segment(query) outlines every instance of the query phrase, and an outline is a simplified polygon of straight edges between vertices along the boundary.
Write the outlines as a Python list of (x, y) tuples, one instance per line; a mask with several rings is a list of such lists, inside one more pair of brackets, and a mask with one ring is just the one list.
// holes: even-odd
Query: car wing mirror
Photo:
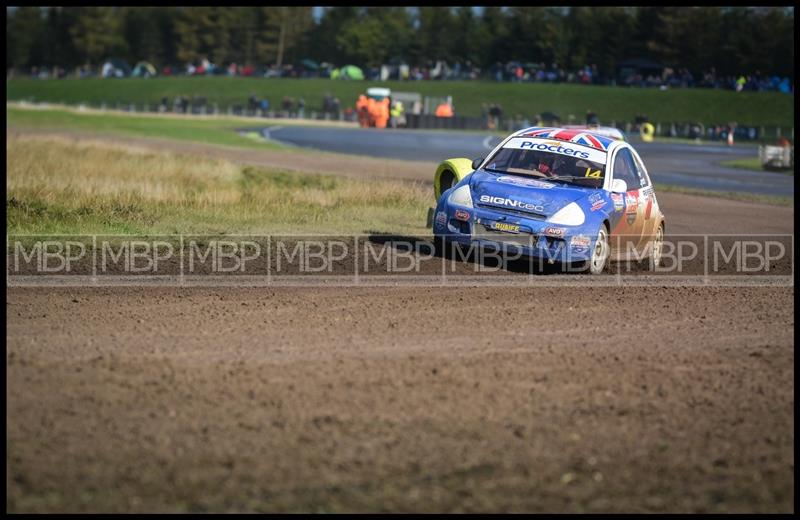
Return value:
[(624, 180), (620, 179), (614, 179), (612, 182), (610, 191), (613, 193), (623, 193), (627, 192), (627, 184)]
[(473, 170), (477, 170), (480, 165), (483, 162), (484, 158), (482, 157), (480, 157), (473, 160), (471, 165)]

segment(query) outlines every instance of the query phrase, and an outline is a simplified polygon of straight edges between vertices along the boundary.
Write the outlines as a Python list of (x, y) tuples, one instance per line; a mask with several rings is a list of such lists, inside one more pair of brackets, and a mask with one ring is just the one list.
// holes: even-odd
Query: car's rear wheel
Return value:
[(649, 264), (651, 270), (657, 269), (661, 264), (663, 254), (664, 232), (664, 228), (663, 224), (660, 224), (655, 237), (652, 244), (653, 248), (651, 256), (651, 261)]

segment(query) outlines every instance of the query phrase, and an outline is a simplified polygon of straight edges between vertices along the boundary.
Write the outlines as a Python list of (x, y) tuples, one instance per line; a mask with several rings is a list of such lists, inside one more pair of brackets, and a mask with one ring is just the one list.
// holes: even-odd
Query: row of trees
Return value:
[(313, 24), (310, 7), (225, 8), (221, 7), (154, 7), (81, 7), (59, 8), (21, 7), (7, 12), (7, 67), (96, 65), (110, 57), (119, 57), (133, 63), (142, 59), (160, 65), (195, 62), (204, 57), (220, 64), (233, 61), (246, 64), (281, 61), (286, 56), (293, 60), (300, 41), (308, 37)]
[(144, 59), (158, 65), (190, 63), (206, 58), (219, 65), (231, 62), (254, 66), (288, 63), (303, 59), (372, 66), (398, 59), (412, 65), (424, 65), (431, 61), (468, 62), (483, 68), (512, 60), (552, 63), (570, 69), (594, 63), (604, 73), (611, 73), (620, 59), (647, 58), (699, 73), (714, 67), (718, 74), (762, 73), (794, 76), (794, 8), (756, 7), (488, 7), (480, 9), (469, 7), (327, 7), (317, 21), (311, 7), (23, 7), (7, 9), (7, 67), (58, 66), (69, 68), (86, 64), (95, 65), (111, 55), (133, 62)]

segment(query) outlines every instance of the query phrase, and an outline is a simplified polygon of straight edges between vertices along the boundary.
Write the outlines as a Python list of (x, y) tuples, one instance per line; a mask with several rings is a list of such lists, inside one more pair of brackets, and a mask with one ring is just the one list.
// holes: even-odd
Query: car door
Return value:
[(612, 161), (612, 171), (613, 179), (623, 179), (627, 185), (627, 190), (623, 198), (624, 205), (621, 217), (612, 231), (612, 253), (620, 254), (623, 259), (631, 252), (638, 251), (644, 230), (645, 213), (646, 207), (640, 203), (642, 194), (642, 179), (631, 150), (627, 146), (617, 149)]
[(648, 173), (643, 162), (637, 153), (631, 149), (634, 161), (641, 184), (639, 191), (639, 206), (642, 210), (640, 213), (641, 218), (642, 232), (638, 249), (641, 250), (654, 238), (659, 224), (659, 210), (653, 186)]

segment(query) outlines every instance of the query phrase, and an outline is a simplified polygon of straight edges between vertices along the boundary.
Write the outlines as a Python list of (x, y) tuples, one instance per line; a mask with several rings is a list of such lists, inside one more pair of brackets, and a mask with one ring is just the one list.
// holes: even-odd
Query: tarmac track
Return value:
[[(790, 512), (794, 511), (794, 285), (771, 287), (672, 286), (608, 287), (593, 285), (593, 277), (576, 287), (121, 287), (7, 288), (7, 507), (8, 511), (611, 511)], [(792, 208), (666, 193), (658, 195), (674, 233), (793, 233)], [(309, 154), (308, 169), (338, 158), (329, 171), (352, 175), (377, 159)], [(271, 164), (285, 160), (280, 153), (245, 153), (244, 161)], [(187, 153), (188, 144), (137, 140), (137, 145)], [(431, 174), (427, 164), (406, 166), (402, 179)], [(382, 161), (388, 177), (399, 162)]]
[[(341, 153), (394, 159), (438, 162), (449, 157), (465, 157), (472, 158), (484, 156), (502, 139), (490, 134), (446, 131), (386, 130), (288, 126), (261, 129), (266, 138), (298, 146)], [(757, 156), (757, 148), (751, 146), (727, 147), (720, 145), (701, 145), (639, 142), (635, 144), (650, 172), (654, 182), (707, 190), (755, 193), (769, 195), (794, 196), (793, 176), (774, 172), (758, 172), (721, 166), (717, 163), (726, 160)]]

